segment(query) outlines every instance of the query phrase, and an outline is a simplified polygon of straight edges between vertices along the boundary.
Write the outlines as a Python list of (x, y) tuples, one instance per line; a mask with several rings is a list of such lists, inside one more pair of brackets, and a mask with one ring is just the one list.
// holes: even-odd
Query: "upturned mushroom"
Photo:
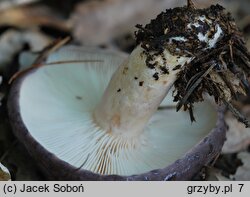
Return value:
[[(194, 106), (194, 114), (196, 121), (191, 124), (189, 117), (193, 113), (186, 113), (186, 109), (193, 112), (193, 103), (198, 100), (187, 100), (177, 113), (171, 92), (174, 84), (180, 97), (174, 94), (175, 98), (182, 98), (178, 92), (183, 71), (188, 67), (192, 67), (192, 63), (197, 60), (196, 52), (209, 53), (218, 47), (228, 34), (228, 30), (224, 26), (223, 16), (232, 21), (220, 6), (212, 6), (206, 9), (194, 9), (190, 4), (189, 7), (171, 9), (163, 13), (145, 27), (139, 26), (140, 30), (136, 33), (138, 45), (128, 57), (114, 53), (71, 46), (65, 47), (50, 55), (42, 67), (35, 68), (16, 79), (13, 84), (9, 97), (9, 114), (15, 134), (26, 147), (32, 156), (37, 160), (38, 164), (51, 179), (66, 180), (189, 180), (205, 165), (209, 164), (219, 153), (224, 142), (226, 127), (224, 123), (222, 108), (217, 110), (211, 98)], [(220, 83), (224, 86), (224, 81), (217, 77), (217, 70), (204, 63), (200, 62), (209, 71), (214, 71), (202, 76), (208, 80), (208, 74), (215, 77), (210, 77), (211, 83)], [(226, 89), (219, 93), (230, 99), (230, 91)], [(214, 96), (205, 86), (204, 92)], [(235, 88), (241, 82), (235, 78)], [(186, 32), (177, 31), (177, 25), (181, 31), (186, 28)], [(204, 101), (202, 96), (198, 101)]]

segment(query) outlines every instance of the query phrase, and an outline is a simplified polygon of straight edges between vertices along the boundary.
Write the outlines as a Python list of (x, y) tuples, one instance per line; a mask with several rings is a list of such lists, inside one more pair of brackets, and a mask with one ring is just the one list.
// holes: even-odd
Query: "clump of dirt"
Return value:
[(174, 85), (175, 86), (174, 95), (174, 101), (178, 102), (177, 107), (177, 111), (182, 107), (190, 112), (191, 121), (195, 120), (193, 113), (193, 104), (204, 100), (204, 92), (214, 97), (215, 102), (218, 104), (225, 103), (237, 118), (247, 126), (249, 126), (249, 122), (230, 104), (231, 100), (237, 100), (239, 94), (246, 95), (250, 88), (247, 78), (250, 74), (250, 55), (245, 45), (245, 42), (230, 13), (225, 12), (223, 7), (217, 4), (205, 9), (197, 9), (191, 6), (185, 6), (167, 10), (159, 15), (146, 26), (137, 25), (138, 31), (135, 32), (137, 44), (141, 45), (147, 57), (146, 63), (149, 68), (154, 69), (156, 65), (150, 64), (156, 56), (163, 55), (164, 50), (168, 50), (172, 55), (179, 57), (190, 57), (192, 61), (179, 68), (178, 78)]

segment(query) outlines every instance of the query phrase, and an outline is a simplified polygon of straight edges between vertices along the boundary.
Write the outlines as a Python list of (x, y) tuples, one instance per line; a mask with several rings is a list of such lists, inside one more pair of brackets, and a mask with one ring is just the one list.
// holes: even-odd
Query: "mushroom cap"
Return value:
[[(185, 112), (177, 112), (173, 109), (158, 110), (148, 123), (143, 134), (135, 139), (125, 139), (113, 137), (96, 126), (92, 119), (92, 112), (99, 101), (114, 71), (124, 61), (124, 56), (109, 52), (97, 51), (76, 47), (65, 47), (50, 56), (47, 61), (48, 66), (33, 69), (17, 79), (12, 86), (8, 103), (9, 114), (14, 132), (30, 153), (37, 161), (39, 165), (50, 179), (57, 180), (184, 180), (190, 179), (203, 166), (209, 163), (220, 151), (225, 139), (226, 128), (222, 109), (216, 111), (213, 105), (207, 101), (196, 106), (197, 122), (192, 124), (189, 119), (189, 115)], [(168, 105), (173, 106), (170, 96), (162, 102), (163, 106)]]

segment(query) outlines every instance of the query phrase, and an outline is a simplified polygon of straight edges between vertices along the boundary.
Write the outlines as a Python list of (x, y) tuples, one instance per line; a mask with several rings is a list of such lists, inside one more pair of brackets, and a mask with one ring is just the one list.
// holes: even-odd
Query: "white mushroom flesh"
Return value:
[[(199, 41), (204, 42), (205, 42), (209, 45), (207, 47), (202, 50), (204, 50), (208, 49), (213, 48), (218, 41), (219, 39), (223, 34), (223, 32), (219, 24), (216, 24), (214, 28), (215, 30), (215, 32), (212, 32), (210, 28), (205, 34), (199, 32), (197, 36), (198, 36)], [(191, 23), (187, 25), (188, 29), (193, 29), (193, 27), (197, 28), (201, 26), (201, 24), (199, 24), (199, 21), (203, 23), (205, 23), (209, 25), (210, 26), (212, 26), (213, 23), (214, 22), (204, 16), (199, 16), (195, 21), (197, 22)], [(213, 34), (213, 38), (209, 38), (210, 33), (211, 34)]]
[[(160, 76), (160, 68), (150, 69), (145, 65), (146, 57), (141, 47), (137, 47), (130, 56), (115, 72), (103, 96), (101, 101), (97, 106), (94, 114), (94, 118), (96, 122), (102, 129), (107, 130), (110, 134), (118, 136), (121, 135), (128, 138), (138, 135), (143, 132), (147, 122), (155, 112), (176, 79), (176, 74), (178, 71), (172, 69), (178, 65), (183, 65), (192, 59), (187, 57), (179, 58), (172, 56), (166, 49), (164, 54), (167, 61), (166, 69), (170, 70), (169, 74), (165, 74), (164, 76)], [(161, 56), (154, 58), (154, 61), (160, 62), (160, 65), (163, 65), (162, 58)], [(157, 81), (153, 76), (156, 72), (160, 77)]]

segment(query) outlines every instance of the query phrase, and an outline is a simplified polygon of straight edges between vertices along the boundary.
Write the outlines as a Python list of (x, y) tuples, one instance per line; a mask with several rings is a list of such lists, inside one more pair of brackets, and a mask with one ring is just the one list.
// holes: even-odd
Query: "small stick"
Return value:
[(45, 66), (53, 65), (62, 64), (66, 64), (77, 63), (81, 64), (81, 63), (96, 62), (100, 62), (100, 63), (105, 61), (103, 60), (73, 60), (71, 61), (63, 61), (53, 62), (45, 64), (42, 65)]
[(53, 42), (48, 46), (44, 49), (42, 51), (38, 58), (35, 61), (32, 66), (24, 70), (18, 71), (12, 76), (8, 82), (10, 84), (19, 76), (27, 72), (35, 67), (38, 67), (42, 65), (42, 63), (49, 55), (57, 50), (67, 43), (71, 40), (71, 37), (67, 37), (63, 39), (58, 39)]
[(232, 113), (237, 119), (239, 121), (243, 123), (244, 125), (245, 123), (246, 128), (249, 128), (250, 127), (250, 123), (248, 119), (243, 115), (230, 103), (224, 99), (223, 101), (224, 103)]
[(187, 93), (183, 98), (177, 105), (177, 111), (179, 111), (182, 106), (193, 92), (196, 87), (200, 84), (204, 77), (205, 77), (210, 73), (214, 66), (215, 65), (211, 65), (205, 73), (191, 86)]
[(44, 60), (45, 59), (52, 53), (59, 49), (60, 48), (71, 40), (71, 37), (68, 36), (68, 37), (62, 39), (58, 39), (53, 42), (43, 50), (41, 54), (35, 61), (32, 66), (35, 67), (39, 67)]
[(175, 108), (175, 106), (167, 105), (165, 106), (160, 106), (159, 105), (158, 110), (170, 110)]
[(191, 84), (191, 86), (194, 84), (192, 84), (195, 79), (196, 81), (196, 79), (201, 77), (203, 73), (202, 71), (198, 73), (197, 73), (191, 78), (186, 86), (185, 91), (187, 91)]
[(220, 153), (217, 153), (215, 157), (210, 165), (211, 166), (213, 167), (217, 161), (220, 155)]

